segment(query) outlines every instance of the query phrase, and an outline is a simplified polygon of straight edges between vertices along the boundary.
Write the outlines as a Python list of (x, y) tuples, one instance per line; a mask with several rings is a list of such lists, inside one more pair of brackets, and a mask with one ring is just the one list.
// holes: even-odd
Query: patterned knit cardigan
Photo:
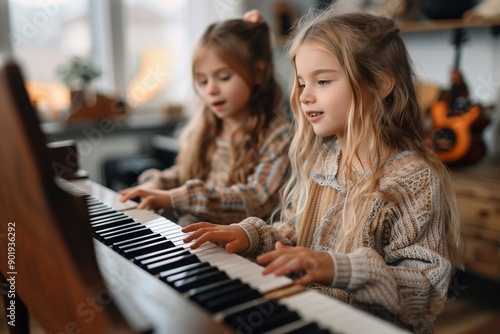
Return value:
[[(178, 218), (177, 223), (182, 226), (201, 221), (206, 221), (219, 224), (229, 224), (238, 222), (250, 216), (267, 219), (278, 204), (280, 190), (285, 181), (289, 166), (289, 161), (287, 153), (290, 139), (289, 129), (290, 123), (282, 119), (271, 122), (267, 136), (254, 163), (253, 173), (247, 177), (246, 182), (227, 186), (228, 175), (230, 164), (230, 145), (228, 141), (218, 138), (216, 144), (216, 149), (211, 159), (210, 171), (207, 180), (192, 179), (181, 185), (178, 179), (178, 166), (174, 166), (161, 172), (160, 181), (164, 189), (171, 189), (173, 212)], [(140, 179), (150, 179), (149, 175), (141, 175)], [(147, 171), (150, 175), (154, 175), (151, 171)]]
[(281, 222), (270, 225), (257, 218), (248, 218), (239, 223), (249, 237), (250, 245), (243, 255), (252, 258), (259, 254), (273, 250), (276, 240), (291, 245), (303, 246), (329, 253), (334, 263), (334, 278), (329, 287), (313, 283), (310, 287), (358, 307), (418, 333), (432, 333), (435, 317), (444, 307), (452, 271), (445, 244), (445, 222), (443, 216), (443, 205), (440, 194), (442, 185), (438, 176), (426, 163), (410, 152), (399, 153), (383, 166), (384, 174), (380, 181), (380, 187), (400, 200), (396, 206), (390, 206), (381, 199), (373, 200), (370, 213), (360, 219), (363, 229), (360, 239), (355, 241), (355, 249), (345, 254), (335, 252), (336, 246), (342, 236), (338, 234), (337, 228), (341, 219), (342, 210), (336, 209), (345, 202), (346, 192), (343, 183), (337, 181), (339, 153), (335, 146), (330, 146), (320, 158), (323, 162), (321, 172), (313, 173), (310, 181), (308, 202), (299, 222)]

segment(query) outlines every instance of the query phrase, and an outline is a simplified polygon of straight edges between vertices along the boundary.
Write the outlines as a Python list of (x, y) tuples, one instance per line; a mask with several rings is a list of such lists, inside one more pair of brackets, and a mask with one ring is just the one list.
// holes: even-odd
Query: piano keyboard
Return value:
[(365, 333), (406, 333), (402, 329), (339, 301), (312, 290), (307, 290), (278, 300), (268, 298), (273, 292), (297, 287), (292, 285), (292, 280), (287, 277), (261, 274), (262, 267), (238, 255), (227, 253), (224, 249), (213, 243), (205, 244), (195, 250), (189, 249), (190, 243), (186, 244), (182, 241), (186, 235), (181, 231), (181, 227), (165, 218), (147, 210), (138, 210), (134, 208), (137, 204), (131, 201), (124, 204), (118, 201), (119, 195), (108, 189), (88, 180), (80, 180), (65, 184), (71, 192), (91, 195), (87, 198), (91, 226), (95, 237), (100, 242), (180, 294), (185, 296), (208, 312), (217, 321), (224, 324), (238, 333)]

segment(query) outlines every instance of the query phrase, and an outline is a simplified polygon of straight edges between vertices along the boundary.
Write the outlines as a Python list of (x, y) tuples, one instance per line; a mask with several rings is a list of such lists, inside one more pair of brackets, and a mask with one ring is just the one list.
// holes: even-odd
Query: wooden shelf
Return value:
[(403, 21), (397, 22), (402, 32), (421, 32), (430, 31), (451, 29), (460, 28), (470, 28), (487, 27), (500, 26), (500, 19), (492, 19), (487, 21), (481, 22), (467, 22), (463, 20), (457, 19), (452, 19), (448, 20), (425, 20), (417, 21)]

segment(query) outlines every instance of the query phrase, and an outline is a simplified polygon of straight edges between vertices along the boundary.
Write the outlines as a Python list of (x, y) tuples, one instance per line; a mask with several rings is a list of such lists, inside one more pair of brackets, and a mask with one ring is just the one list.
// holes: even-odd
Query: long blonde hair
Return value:
[[(282, 102), (282, 91), (275, 78), (272, 47), (269, 28), (266, 23), (253, 23), (238, 19), (233, 19), (211, 24), (206, 30), (199, 40), (194, 52), (192, 65), (193, 77), (197, 62), (203, 61), (203, 55), (207, 49), (213, 50), (228, 66), (244, 79), (251, 91), (249, 103), (250, 116), (238, 133), (238, 140), (234, 140), (234, 134), (231, 143), (231, 160), (228, 185), (240, 182), (245, 182), (247, 176), (252, 173), (259, 150), (268, 132), (270, 122), (284, 112), (280, 109)], [(222, 127), (222, 121), (215, 116), (205, 105), (203, 110), (196, 115), (184, 130), (180, 137), (180, 151), (175, 164), (179, 165), (181, 183), (191, 179), (206, 179), (210, 171), (210, 160), (216, 146), (216, 139)]]
[[(459, 219), (449, 173), (446, 167), (425, 144), (425, 134), (423, 124), (423, 114), (419, 108), (414, 85), (415, 77), (409, 55), (399, 34), (399, 30), (394, 20), (365, 13), (335, 13), (333, 8), (319, 13), (309, 13), (296, 23), (288, 46), (290, 58), (293, 64), (298, 50), (304, 43), (312, 43), (332, 55), (338, 62), (352, 92), (352, 99), (346, 126), (346, 146), (340, 168), (344, 172), (348, 197), (342, 208), (343, 221), (340, 227), (344, 234), (338, 250), (347, 251), (361, 232), (362, 225), (358, 219), (368, 209), (369, 199), (375, 196), (394, 204), (398, 200), (381, 190), (378, 183), (382, 168), (388, 157), (381, 154), (380, 147), (390, 147), (397, 151), (413, 151), (437, 172), (442, 181), (441, 198), (444, 204), (447, 235), (447, 251), (454, 266), (461, 267), (462, 240), (459, 225)], [(297, 207), (295, 214), (299, 219), (307, 201), (310, 174), (316, 162), (315, 158), (325, 143), (336, 140), (332, 137), (323, 138), (315, 135), (312, 126), (301, 111), (299, 83), (295, 77), (290, 101), (294, 118), (293, 128), (294, 134), (290, 148), (291, 176), (284, 190), (282, 207)], [(353, 165), (362, 143), (369, 143), (370, 161), (369, 172), (361, 181)], [(379, 95), (379, 79), (388, 76), (394, 79), (394, 89), (385, 99)]]

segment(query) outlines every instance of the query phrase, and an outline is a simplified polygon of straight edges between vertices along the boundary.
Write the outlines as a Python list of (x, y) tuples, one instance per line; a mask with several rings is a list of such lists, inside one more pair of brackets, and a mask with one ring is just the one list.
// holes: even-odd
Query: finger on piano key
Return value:
[[(229, 277), (242, 279), (263, 294), (292, 284), (292, 280), (290, 278), (283, 276), (278, 277), (274, 275), (261, 275), (263, 268), (257, 264), (240, 257), (239, 255), (227, 253), (223, 248), (218, 247), (213, 252), (207, 253), (202, 250), (190, 250), (192, 253), (197, 255), (201, 261), (206, 261), (212, 265), (217, 267), (221, 270), (226, 272)], [(156, 218), (152, 224), (147, 221), (141, 221), (147, 226), (156, 232), (160, 233), (166, 237), (179, 247), (186, 247), (190, 244), (186, 244), (182, 241), (183, 236), (188, 234), (183, 233), (180, 226), (166, 219), (163, 222), (152, 215), (148, 216), (139, 210), (131, 210), (126, 213), (136, 220)], [(248, 275), (241, 275), (247, 271)]]

